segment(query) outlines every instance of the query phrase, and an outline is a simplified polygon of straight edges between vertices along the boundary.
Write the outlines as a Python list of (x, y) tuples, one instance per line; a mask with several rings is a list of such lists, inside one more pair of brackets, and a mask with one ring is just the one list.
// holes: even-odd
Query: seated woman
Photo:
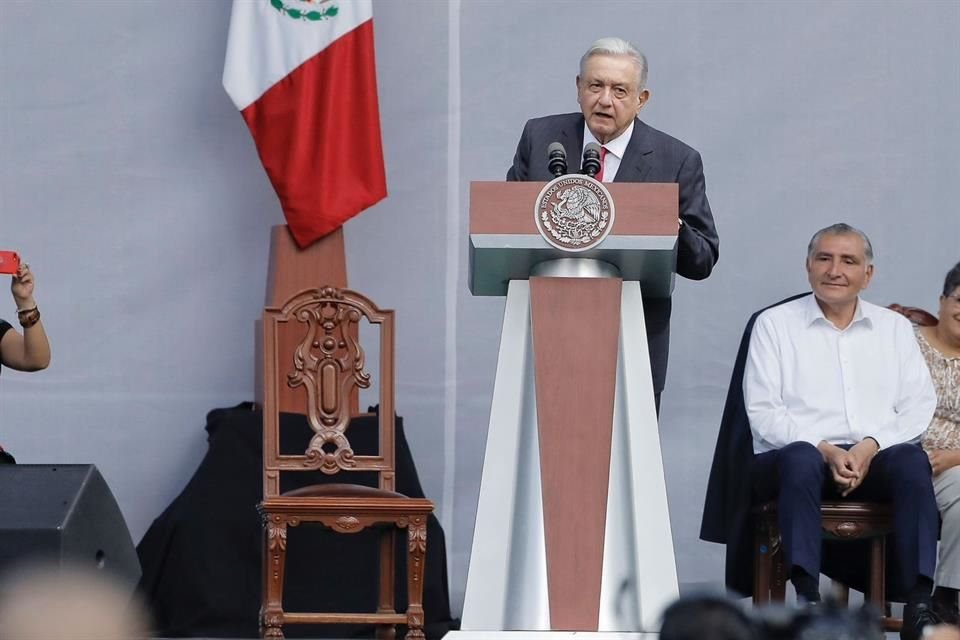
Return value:
[[(22, 334), (0, 317), (0, 365), (22, 371), (34, 371), (46, 368), (50, 361), (51, 354), (49, 344), (34, 297), (34, 278), (27, 264), (22, 262), (17, 273), (12, 277), (11, 290), (17, 309), (19, 323), (23, 330)], [(12, 458), (0, 448), (0, 462), (13, 462)]]
[(958, 623), (958, 592), (960, 588), (960, 262), (947, 273), (939, 304), (938, 325), (930, 327), (920, 327), (916, 329), (919, 345), (928, 365), (938, 397), (937, 407), (930, 425), (922, 438), (922, 445), (928, 454), (933, 471), (935, 493), (942, 520), (941, 541), (935, 579), (934, 606), (945, 622)]

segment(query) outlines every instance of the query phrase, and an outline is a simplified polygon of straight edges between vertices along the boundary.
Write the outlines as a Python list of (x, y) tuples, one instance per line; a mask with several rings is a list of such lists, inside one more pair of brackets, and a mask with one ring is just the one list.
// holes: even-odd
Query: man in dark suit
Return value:
[[(602, 145), (602, 170), (596, 177), (604, 182), (658, 182), (679, 184), (679, 225), (676, 272), (686, 278), (698, 280), (708, 277), (718, 258), (718, 237), (706, 194), (702, 163), (698, 151), (644, 123), (636, 117), (651, 95), (646, 88), (647, 65), (645, 57), (632, 45), (620, 38), (602, 38), (592, 45), (580, 60), (580, 72), (576, 80), (578, 100), (582, 112), (548, 116), (529, 120), (525, 125), (512, 165), (507, 174), (507, 181), (546, 181), (554, 178), (548, 167), (547, 147), (554, 141), (563, 144), (568, 158), (580, 158), (586, 143), (596, 142)], [(643, 298), (656, 404), (665, 383), (669, 342), (670, 299)], [(618, 215), (632, 215), (629, 211), (618, 211)]]

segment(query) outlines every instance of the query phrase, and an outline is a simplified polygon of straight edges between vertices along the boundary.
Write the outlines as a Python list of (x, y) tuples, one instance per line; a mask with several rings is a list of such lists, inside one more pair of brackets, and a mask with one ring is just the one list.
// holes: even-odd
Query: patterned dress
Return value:
[[(931, 345), (917, 329), (916, 335), (920, 349), (927, 363), (938, 398), (934, 416), (922, 438), (922, 446), (928, 451), (936, 449), (960, 449), (960, 357), (948, 357)], [(936, 586), (960, 590), (960, 466), (953, 466), (933, 477), (933, 484), (938, 508), (941, 515), (941, 530), (937, 564), (934, 579)]]
[(922, 445), (925, 450), (942, 449), (960, 449), (960, 357), (948, 357), (933, 347), (916, 327), (915, 330), (919, 346), (926, 361), (936, 390), (938, 401), (934, 416), (922, 439)]

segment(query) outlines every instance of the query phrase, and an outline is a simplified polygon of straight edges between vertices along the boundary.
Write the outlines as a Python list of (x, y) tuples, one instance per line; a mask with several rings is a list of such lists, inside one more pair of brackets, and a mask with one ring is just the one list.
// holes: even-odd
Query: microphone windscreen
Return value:
[(582, 172), (590, 177), (594, 177), (601, 169), (601, 164), (600, 160), (601, 154), (601, 146), (595, 142), (591, 142), (586, 144), (583, 151), (582, 166)]
[(554, 141), (548, 145), (547, 153), (548, 169), (555, 177), (559, 177), (567, 172), (566, 152), (564, 146), (559, 142)]

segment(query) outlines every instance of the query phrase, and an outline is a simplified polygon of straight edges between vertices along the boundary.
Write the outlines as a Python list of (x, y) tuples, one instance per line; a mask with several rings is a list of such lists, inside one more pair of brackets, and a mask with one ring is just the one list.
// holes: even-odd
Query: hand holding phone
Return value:
[(18, 273), (20, 266), (20, 259), (18, 254), (13, 251), (0, 251), (0, 274), (16, 275)]

